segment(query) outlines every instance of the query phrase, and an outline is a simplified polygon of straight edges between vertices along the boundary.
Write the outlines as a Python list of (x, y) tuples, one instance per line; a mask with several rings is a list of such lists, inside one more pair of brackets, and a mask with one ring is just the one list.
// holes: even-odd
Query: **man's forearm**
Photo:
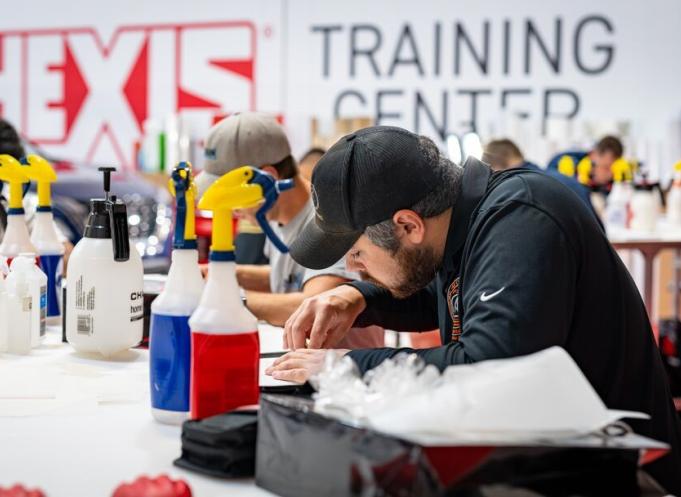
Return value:
[(397, 331), (428, 331), (438, 327), (437, 301), (432, 286), (427, 287), (406, 299), (396, 299), (386, 290), (364, 282), (347, 283), (361, 292), (366, 302), (366, 308), (357, 318), (355, 325), (361, 327), (372, 325), (377, 325)]
[(246, 306), (257, 319), (266, 321), (275, 326), (283, 326), (290, 315), (298, 308), (305, 298), (304, 294), (300, 292), (277, 294), (252, 291), (246, 291)]
[(270, 265), (237, 265), (236, 273), (238, 283), (244, 290), (248, 290), (260, 292), (270, 292)]

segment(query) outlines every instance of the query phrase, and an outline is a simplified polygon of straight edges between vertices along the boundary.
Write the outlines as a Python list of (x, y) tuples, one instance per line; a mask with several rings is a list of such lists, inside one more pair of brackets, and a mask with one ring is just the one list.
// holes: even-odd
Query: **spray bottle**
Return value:
[(608, 231), (613, 232), (621, 231), (628, 228), (629, 220), (629, 205), (632, 194), (630, 184), (626, 180), (628, 176), (629, 165), (625, 160), (620, 158), (615, 161), (611, 166), (613, 175), (613, 185), (607, 199), (606, 210), (606, 218), (605, 223)]
[(51, 204), (51, 184), (57, 180), (57, 175), (47, 160), (37, 155), (30, 155), (26, 158), (22, 159), (23, 171), (29, 179), (37, 182), (38, 204), (35, 216), (35, 220), (31, 236), (31, 242), (35, 246), (40, 262), (40, 267), (47, 276), (47, 324), (59, 324), (61, 314), (59, 298), (61, 283), (63, 263), (64, 246), (57, 232), (54, 222)]
[(197, 307), (204, 288), (204, 282), (198, 262), (198, 254), (195, 227), (195, 209), (196, 187), (193, 182), (191, 164), (182, 161), (173, 170), (169, 184), (170, 191), (176, 197), (176, 212), (175, 231), (173, 243), (172, 261), (165, 287), (151, 305), (150, 348), (150, 382), (152, 414), (157, 421), (170, 424), (181, 424), (189, 415), (189, 392), (191, 349), (191, 335), (188, 319)]
[(136, 249), (130, 250), (127, 212), (125, 204), (110, 194), (110, 175), (116, 168), (104, 167), (98, 169), (104, 173), (104, 184), (105, 198), (90, 200), (90, 212), (83, 237), (75, 247), (70, 257), (67, 278), (66, 318), (65, 325), (67, 341), (78, 351), (89, 353), (97, 353), (107, 357), (137, 345), (141, 341), (143, 333), (143, 267), (140, 255)]
[(236, 277), (232, 224), (232, 211), (237, 208), (250, 208), (262, 203), (256, 217), (262, 229), (280, 251), (287, 251), (285, 245), (277, 238), (266, 219), (266, 213), (274, 204), (280, 192), (293, 187), (292, 180), (276, 181), (269, 175), (245, 165), (226, 174), (208, 189), (199, 202), (200, 209), (213, 211), (212, 244), (210, 250), (208, 279), (199, 305), (189, 320), (192, 336), (191, 384), (190, 402), (192, 420), (225, 412), (238, 407), (257, 403), (259, 395), (259, 343), (256, 318), (243, 306)]
[(0, 180), (8, 183), (10, 191), (9, 196), (9, 208), (7, 214), (7, 228), (0, 247), (0, 253), (9, 259), (8, 263), (21, 252), (31, 252), (36, 253), (36, 249), (31, 242), (25, 218), (25, 214), (23, 206), (23, 193), (24, 185), (30, 181), (19, 161), (10, 155), (2, 154), (0, 158)]
[(673, 167), (674, 173), (671, 188), (667, 197), (667, 217), (669, 224), (677, 228), (681, 228), (681, 161), (678, 161)]

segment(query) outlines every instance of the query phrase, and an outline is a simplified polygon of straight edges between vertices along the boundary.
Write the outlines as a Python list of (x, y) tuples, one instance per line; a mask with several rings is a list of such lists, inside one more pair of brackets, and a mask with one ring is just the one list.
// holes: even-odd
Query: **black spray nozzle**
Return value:
[(111, 173), (117, 170), (115, 167), (99, 167), (98, 170), (103, 173), (104, 183), (104, 187), (105, 195), (107, 200), (109, 199), (109, 195), (111, 182)]

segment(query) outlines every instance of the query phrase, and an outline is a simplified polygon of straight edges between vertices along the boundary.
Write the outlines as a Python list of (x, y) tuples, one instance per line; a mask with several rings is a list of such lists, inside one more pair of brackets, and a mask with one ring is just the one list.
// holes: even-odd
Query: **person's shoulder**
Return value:
[[(481, 207), (487, 209), (513, 202), (524, 204), (528, 206), (537, 206), (544, 209), (556, 204), (565, 204), (570, 205), (573, 201), (573, 194), (561, 184), (561, 180), (546, 171), (522, 168), (497, 174), (491, 179), (487, 194)], [(582, 188), (580, 184), (574, 180), (574, 184), (570, 187)]]

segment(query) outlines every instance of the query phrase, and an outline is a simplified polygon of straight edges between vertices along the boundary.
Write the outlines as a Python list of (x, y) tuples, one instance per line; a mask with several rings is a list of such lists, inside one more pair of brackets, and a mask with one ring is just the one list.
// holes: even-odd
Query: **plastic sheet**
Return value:
[(528, 356), (448, 367), (441, 376), (435, 366), (427, 366), (418, 356), (402, 354), (386, 361), (360, 378), (350, 359), (336, 360), (329, 354), (324, 368), (314, 381), (318, 389), (315, 405), (316, 411), (350, 423), (369, 427), (414, 441), (444, 445), (459, 440), (491, 441), (495, 442), (578, 436), (599, 430), (624, 417), (647, 418), (646, 414), (608, 410), (564, 348), (552, 347)]

